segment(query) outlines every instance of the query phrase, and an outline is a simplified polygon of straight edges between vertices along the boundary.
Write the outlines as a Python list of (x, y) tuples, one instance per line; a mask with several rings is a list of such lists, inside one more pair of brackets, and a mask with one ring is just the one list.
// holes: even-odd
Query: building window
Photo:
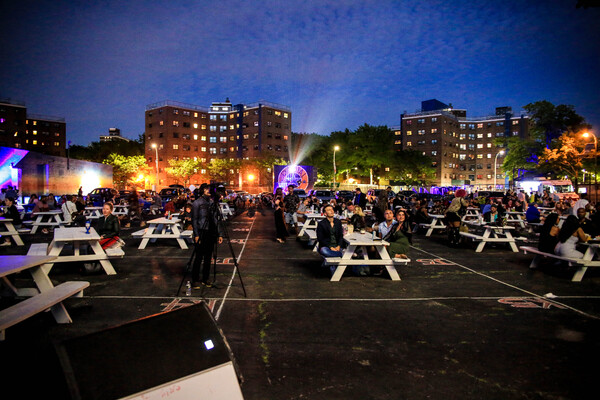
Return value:
[(217, 137), (213, 136), (211, 136), (209, 140), (210, 143), (217, 143)]
[(226, 121), (227, 119), (227, 115), (220, 115), (219, 117), (221, 118), (218, 118), (222, 121)]
[(425, 123), (425, 119), (418, 119), (417, 122), (418, 124), (422, 124)]
[(406, 143), (406, 145), (407, 147), (411, 147), (412, 145), (412, 141), (411, 143), (410, 141)]
[(178, 127), (179, 126), (179, 122), (174, 120), (172, 123), (173, 125), (174, 126)]
[(209, 154), (217, 154), (217, 149), (215, 147), (211, 147), (209, 150)]
[(412, 132), (413, 131), (410, 130), (406, 131), (406, 135), (409, 136), (413, 135), (412, 134)]
[(219, 140), (221, 143), (226, 143), (227, 141), (227, 137), (223, 136), (225, 137), (220, 137)]
[(178, 148), (178, 144), (173, 144), (173, 148), (174, 150), (178, 150), (179, 146)]
[(210, 120), (212, 121), (216, 121), (217, 119), (217, 115), (212, 114), (211, 116), (210, 114)]
[(478, 123), (477, 126), (477, 128), (483, 128), (483, 123)]
[(437, 117), (432, 117), (431, 120), (432, 124), (433, 123), (437, 122)]
[(207, 139), (207, 137), (205, 136), (201, 136), (201, 141), (206, 141)]
[(418, 130), (418, 135), (425, 135), (425, 130)]
[(219, 129), (220, 132), (223, 132), (227, 130), (227, 126), (220, 126)]
[(438, 129), (436, 128), (432, 128), (431, 131), (432, 134), (436, 134), (438, 131)]
[(178, 109), (174, 109), (173, 112), (173, 114), (177, 115), (178, 113)]
[(519, 123), (519, 121), (517, 120), (513, 120), (512, 123), (512, 125), (518, 125)]
[(193, 126), (196, 130), (198, 127), (198, 123), (194, 123)]

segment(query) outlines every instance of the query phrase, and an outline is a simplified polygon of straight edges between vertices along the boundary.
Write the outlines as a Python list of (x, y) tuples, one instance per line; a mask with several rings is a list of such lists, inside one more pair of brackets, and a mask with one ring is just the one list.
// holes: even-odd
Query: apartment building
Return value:
[(64, 118), (28, 113), (27, 108), (24, 102), (16, 101), (9, 99), (0, 99), (0, 146), (31, 150), (39, 153), (56, 156), (66, 156), (66, 124)]
[[(163, 187), (176, 182), (164, 170), (169, 167), (168, 160), (189, 159), (199, 160), (206, 165), (213, 159), (250, 160), (268, 154), (288, 160), (291, 135), (291, 111), (289, 107), (264, 101), (247, 104), (233, 104), (227, 99), (223, 102), (213, 102), (210, 107), (206, 107), (172, 101), (168, 100), (148, 105), (145, 112), (145, 153), (148, 164), (154, 167), (158, 158), (158, 186)], [(205, 168), (201, 168), (191, 179), (192, 185), (207, 181)], [(236, 177), (237, 171), (230, 171), (229, 184), (234, 186), (238, 184)]]
[(410, 149), (418, 151), (430, 157), (436, 170), (436, 186), (455, 186), (468, 185), (479, 188), (492, 188), (496, 176), (496, 185), (501, 188), (504, 183), (505, 175), (502, 169), (502, 147), (496, 144), (496, 139), (517, 136), (521, 138), (527, 138), (529, 134), (529, 117), (525, 112), (513, 113), (511, 107), (497, 107), (494, 115), (478, 117), (467, 117), (467, 111), (463, 109), (456, 109), (435, 99), (422, 102), (421, 110), (414, 113), (402, 113), (400, 126), (392, 127), (395, 135), (394, 148), (406, 150)]

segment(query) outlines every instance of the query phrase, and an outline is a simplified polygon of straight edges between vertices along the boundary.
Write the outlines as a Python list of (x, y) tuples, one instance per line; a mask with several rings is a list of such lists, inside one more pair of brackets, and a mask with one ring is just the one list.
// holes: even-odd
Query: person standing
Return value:
[(365, 209), (367, 201), (366, 196), (367, 195), (363, 194), (360, 188), (356, 188), (355, 191), (355, 195), (353, 200), (353, 204), (361, 207), (361, 209)]
[[(22, 221), (19, 213), (16, 207), (15, 203), (15, 199), (9, 196), (7, 196), (4, 201), (5, 205), (5, 211), (2, 216), (7, 219), (12, 219), (12, 223), (15, 229), (20, 229)], [(10, 240), (10, 236), (5, 236), (3, 243), (0, 246), (10, 246), (11, 244)]]
[(200, 188), (201, 195), (194, 202), (192, 206), (192, 222), (194, 235), (195, 249), (196, 253), (192, 270), (192, 279), (194, 288), (200, 288), (201, 286), (210, 287), (214, 286), (208, 280), (210, 273), (211, 258), (216, 244), (221, 244), (223, 241), (223, 237), (220, 224), (218, 223), (217, 208), (218, 206), (211, 197), (209, 187), (206, 183), (203, 183)]
[(467, 192), (463, 189), (459, 189), (455, 192), (455, 196), (445, 213), (448, 230), (449, 241), (451, 245), (457, 245), (460, 240), (460, 235), (459, 231), (462, 217), (465, 214), (468, 203), (464, 198)]
[(281, 200), (276, 199), (274, 204), (275, 210), (274, 214), (276, 233), (276, 240), (280, 243), (285, 243), (285, 240), (288, 235), (285, 218), (284, 215), (283, 210), (281, 206)]
[(288, 192), (283, 199), (283, 205), (285, 209), (285, 222), (290, 225), (296, 229), (298, 221), (297, 213), (296, 213), (300, 200), (298, 196), (294, 192), (294, 186), (289, 184), (288, 188)]

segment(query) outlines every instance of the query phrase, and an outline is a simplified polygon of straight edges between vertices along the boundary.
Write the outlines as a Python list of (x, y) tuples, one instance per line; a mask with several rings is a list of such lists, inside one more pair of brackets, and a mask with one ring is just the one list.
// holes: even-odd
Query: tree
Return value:
[(110, 153), (106, 159), (102, 160), (102, 163), (114, 166), (113, 167), (113, 182), (115, 187), (120, 188), (131, 186), (145, 185), (145, 179), (152, 180), (152, 168), (147, 164), (144, 155), (126, 156), (115, 153)]
[(101, 163), (113, 153), (128, 156), (144, 155), (144, 135), (139, 135), (138, 139), (133, 141), (119, 141), (91, 142), (88, 146), (72, 145), (69, 148), (69, 158), (78, 159)]
[(549, 149), (553, 140), (557, 139), (565, 132), (577, 132), (585, 129), (589, 129), (590, 125), (586, 123), (584, 118), (576, 113), (573, 105), (560, 105), (556, 106), (545, 100), (524, 105), (524, 109), (530, 114), (532, 125), (530, 128), (530, 135), (536, 139), (543, 140)]
[(435, 179), (436, 170), (432, 164), (432, 159), (415, 150), (394, 151), (388, 163), (389, 167), (388, 177), (393, 180), (403, 181), (408, 185), (426, 186), (432, 183)]
[(539, 157), (541, 156), (544, 150), (544, 142), (533, 140), (524, 140), (518, 137), (514, 136), (506, 140), (498, 142), (496, 143), (500, 143), (506, 148), (506, 153), (503, 160), (502, 169), (514, 180), (519, 170), (535, 170), (538, 166)]
[(231, 161), (227, 159), (212, 159), (207, 166), (208, 173), (211, 180), (219, 182), (228, 181), (228, 177), (231, 176), (230, 170), (236, 170), (240, 168), (241, 164), (238, 160)]
[(571, 180), (577, 190), (578, 177), (583, 165), (583, 158), (587, 155), (583, 152), (586, 143), (580, 136), (574, 133), (564, 133), (556, 140), (556, 144), (550, 149), (546, 148), (542, 154), (538, 166), (540, 171), (549, 173), (551, 172), (559, 176), (568, 176)]
[(167, 173), (174, 177), (177, 183), (181, 180), (186, 187), (193, 175), (197, 174), (201, 166), (201, 162), (197, 160), (190, 159), (186, 159), (180, 160), (168, 159), (169, 167), (165, 168)]

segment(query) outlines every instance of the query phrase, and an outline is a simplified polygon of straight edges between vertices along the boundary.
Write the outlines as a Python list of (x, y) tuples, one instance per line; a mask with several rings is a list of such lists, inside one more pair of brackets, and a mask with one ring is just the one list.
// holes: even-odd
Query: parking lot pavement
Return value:
[[(530, 255), (515, 253), (502, 246), (490, 246), (478, 254), (469, 242), (458, 248), (447, 247), (443, 234), (415, 235), (409, 265), (397, 267), (402, 281), (392, 281), (386, 276), (357, 277), (347, 272), (340, 282), (330, 282), (328, 270), (321, 267), (322, 259), (303, 241), (290, 237), (285, 244), (276, 243), (272, 211), (266, 210), (249, 218), (245, 213), (234, 218), (227, 224), (231, 245), (219, 246), (216, 276), (218, 288), (194, 291), (191, 297), (176, 293), (182, 281), (192, 250), (182, 250), (175, 244), (158, 242), (138, 251), (139, 239), (132, 239), (125, 230), (125, 258), (112, 261), (118, 275), (83, 275), (75, 265), (57, 265), (50, 275), (54, 281), (87, 280), (91, 283), (83, 298), (65, 301), (74, 323), (58, 326), (46, 312), (8, 329), (0, 348), (4, 356), (11, 360), (8, 379), (17, 383), (27, 372), (49, 376), (53, 383), (50, 387), (36, 388), (19, 381), (26, 393), (67, 398), (67, 387), (54, 352), (55, 343), (205, 300), (229, 343), (240, 374), (245, 399), (483, 399), (580, 399), (593, 389), (594, 366), (599, 355), (600, 271), (590, 270), (582, 282), (570, 282), (571, 272), (550, 262), (536, 270), (529, 270)], [(25, 286), (27, 278), (23, 273), (15, 283)], [(233, 253), (239, 266), (239, 274), (234, 271)], [(9, 248), (4, 252), (27, 252), (23, 249)]]

